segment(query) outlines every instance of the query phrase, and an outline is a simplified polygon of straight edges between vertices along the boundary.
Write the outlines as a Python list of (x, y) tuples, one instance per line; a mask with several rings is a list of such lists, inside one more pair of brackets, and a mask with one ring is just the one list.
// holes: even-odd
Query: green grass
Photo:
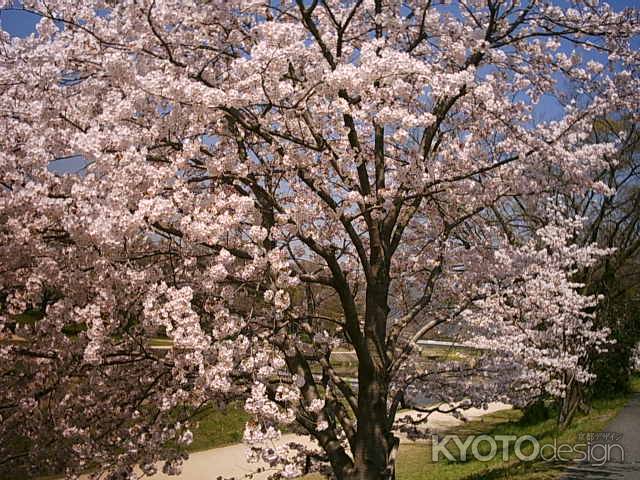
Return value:
[(246, 422), (250, 416), (239, 406), (229, 406), (223, 410), (210, 408), (197, 415), (191, 422), (198, 422), (198, 427), (191, 430), (194, 436), (193, 441), (189, 446), (188, 450), (191, 452), (199, 451), (224, 446), (241, 442)]
[[(540, 461), (522, 462), (517, 459), (511, 448), (509, 460), (504, 462), (500, 453), (495, 460), (484, 462), (471, 459), (464, 461), (451, 461), (442, 458), (435, 464), (431, 459), (431, 446), (427, 443), (403, 444), (400, 448), (397, 467), (397, 480), (491, 480), (496, 479), (541, 480), (551, 480), (559, 478), (563, 473), (563, 465)], [(495, 435), (531, 435), (537, 438), (541, 445), (554, 442), (574, 444), (583, 442), (578, 438), (582, 433), (602, 431), (605, 426), (620, 410), (627, 403), (629, 396), (621, 395), (614, 398), (595, 400), (589, 413), (577, 416), (571, 426), (563, 432), (557, 431), (555, 418), (549, 419), (526, 425), (521, 421), (522, 413), (517, 410), (507, 410), (493, 413), (453, 429), (449, 433), (463, 436), (484, 434)], [(632, 384), (633, 392), (640, 392), (640, 377), (634, 377)], [(455, 458), (460, 458), (452, 441), (447, 445)], [(527, 450), (523, 448), (525, 455)]]
[(151, 339), (150, 338), (149, 342), (149, 346), (154, 347), (169, 347), (173, 346), (173, 340), (169, 338), (155, 337)]
[[(234, 406), (230, 405), (223, 410), (211, 407), (199, 413), (190, 420), (191, 423), (199, 425), (195, 428), (191, 428), (194, 435), (193, 441), (187, 449), (190, 453), (233, 444), (241, 443), (246, 421), (250, 417), (238, 406)], [(0, 470), (0, 478), (3, 480), (24, 480), (28, 477), (20, 472), (5, 478)], [(55, 474), (51, 475), (44, 475), (36, 476), (37, 480), (62, 480), (61, 474)], [(91, 470), (86, 470), (86, 474), (91, 473)]]

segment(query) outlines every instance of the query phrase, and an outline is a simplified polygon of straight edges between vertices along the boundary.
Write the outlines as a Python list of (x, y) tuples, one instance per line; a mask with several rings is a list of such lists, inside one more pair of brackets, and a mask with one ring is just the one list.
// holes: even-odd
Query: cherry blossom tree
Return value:
[[(132, 475), (134, 465), (151, 474), (162, 459), (165, 471), (177, 473), (191, 437), (190, 418), (201, 406), (241, 398), (253, 418), (244, 433), (254, 455), (270, 462), (276, 476), (294, 477), (315, 470), (343, 479), (393, 478), (398, 441), (393, 422), (406, 394), (419, 389), (434, 399), (481, 404), (502, 393), (500, 385), (472, 381), (463, 362), (430, 366), (420, 363), (415, 341), (446, 325), (468, 325), (468, 311), (490, 309), (493, 296), (507, 295), (528, 308), (531, 318), (542, 319), (552, 304), (578, 315), (593, 299), (578, 296), (565, 271), (573, 253), (562, 247), (537, 259), (553, 261), (553, 270), (541, 277), (562, 287), (554, 292), (531, 276), (525, 289), (516, 289), (517, 268), (504, 268), (505, 258), (515, 263), (534, 251), (515, 252), (504, 232), (484, 215), (505, 199), (557, 189), (580, 191), (593, 185), (593, 173), (616, 147), (615, 142), (585, 143), (595, 119), (610, 111), (636, 108), (639, 54), (631, 47), (640, 27), (637, 10), (616, 11), (593, 0), (572, 2), (571, 9), (546, 0), (374, 1), (150, 0), (134, 1), (2, 0), (0, 7), (24, 9), (41, 17), (36, 34), (21, 40), (2, 33), (0, 80), (1, 142), (0, 197), (1, 318), (0, 433), (0, 452), (1, 465), (25, 464), (66, 470), (69, 475), (90, 467), (118, 479)], [(318, 448), (297, 445), (269, 448), (282, 424), (296, 424), (314, 439)], [(356, 384), (336, 371), (334, 349), (351, 349), (358, 359)], [(173, 347), (161, 351), (151, 347), (158, 334), (170, 337)], [(541, 119), (539, 108), (547, 102), (558, 112), (554, 120)], [(63, 167), (72, 160), (83, 163), (77, 175)]]
[(634, 349), (632, 356), (631, 363), (632, 361), (632, 368), (635, 372), (640, 371), (640, 347), (636, 346)]
[(524, 407), (548, 397), (558, 399), (558, 423), (561, 428), (568, 426), (580, 404), (581, 387), (593, 381), (596, 375), (590, 370), (591, 358), (605, 350), (612, 342), (609, 329), (596, 327), (594, 310), (599, 300), (597, 295), (580, 294), (585, 285), (574, 280), (578, 274), (613, 253), (612, 249), (598, 248), (594, 245), (583, 246), (576, 244), (575, 237), (584, 227), (585, 218), (566, 218), (570, 210), (564, 205), (548, 205), (545, 209), (545, 226), (537, 229), (531, 237), (519, 245), (499, 251), (502, 268), (494, 274), (495, 278), (486, 284), (487, 292), (464, 314), (470, 324), (469, 331), (473, 333), (469, 341), (471, 345), (484, 349), (489, 356), (495, 355), (499, 365), (509, 361), (512, 371), (512, 385), (509, 390), (511, 401)]
[[(596, 326), (610, 328), (613, 341), (604, 352), (591, 351), (585, 360), (593, 374), (597, 373), (599, 378), (588, 390), (581, 384), (574, 384), (574, 391), (570, 395), (578, 403), (588, 402), (590, 394), (628, 388), (631, 355), (638, 338), (637, 321), (638, 302), (635, 294), (638, 285), (637, 264), (640, 250), (638, 204), (640, 197), (638, 186), (639, 163), (637, 126), (632, 119), (637, 117), (637, 105), (629, 104), (630, 110), (612, 113), (594, 122), (593, 131), (587, 141), (597, 142), (606, 139), (616, 139), (618, 150), (614, 156), (607, 156), (603, 168), (595, 173), (594, 181), (598, 188), (581, 191), (558, 191), (553, 193), (556, 203), (562, 203), (563, 216), (581, 217), (579, 228), (574, 228), (566, 239), (576, 248), (596, 244), (610, 252), (589, 263), (580, 265), (572, 276), (572, 281), (580, 284), (579, 291), (587, 295), (600, 295), (602, 299), (597, 306), (588, 309), (594, 314)], [(514, 243), (530, 237), (531, 233), (552, 221), (538, 196), (521, 196), (515, 201), (509, 199), (490, 213)]]
[(605, 247), (613, 247), (615, 252), (579, 274), (579, 281), (585, 283), (584, 292), (601, 294), (603, 298), (597, 309), (597, 323), (611, 329), (615, 344), (603, 355), (594, 356), (592, 370), (598, 374), (598, 379), (589, 393), (597, 395), (601, 392), (622, 391), (627, 390), (633, 369), (631, 360), (633, 349), (640, 338), (640, 323), (638, 315), (640, 303), (637, 293), (640, 283), (640, 277), (637, 272), (640, 259), (640, 189), (637, 184), (640, 177), (640, 137), (638, 133), (637, 115), (630, 112), (629, 119), (625, 118), (627, 111), (599, 120), (594, 127), (594, 138), (619, 138), (619, 149), (615, 157), (607, 161), (607, 167), (598, 175), (598, 179), (608, 185), (610, 191), (605, 195), (599, 195), (589, 191), (585, 194), (568, 199), (572, 209), (588, 217), (583, 234), (575, 240), (583, 244), (594, 241)]

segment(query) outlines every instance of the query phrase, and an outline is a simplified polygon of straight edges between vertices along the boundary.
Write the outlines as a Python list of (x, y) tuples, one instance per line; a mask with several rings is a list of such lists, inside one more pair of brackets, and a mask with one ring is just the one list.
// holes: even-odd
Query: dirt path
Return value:
[[(182, 475), (178, 477), (172, 477), (160, 473), (152, 477), (153, 480), (208, 480), (216, 480), (220, 475), (224, 478), (235, 477), (240, 477), (255, 471), (258, 465), (246, 463), (246, 452), (247, 446), (243, 444), (237, 444), (204, 451), (193, 453), (183, 467)], [(430, 416), (427, 426), (434, 431), (444, 431), (463, 422), (449, 414), (435, 413)], [(510, 406), (502, 403), (491, 403), (488, 410), (482, 410), (474, 408), (464, 411), (464, 416), (469, 420), (477, 418), (489, 413), (510, 408)], [(288, 434), (283, 436), (277, 444), (283, 444), (294, 441), (306, 444), (311, 442), (308, 437)], [(253, 477), (259, 480), (265, 478), (269, 475), (263, 472)], [(408, 412), (401, 412), (399, 416), (416, 413)], [(411, 441), (403, 439), (403, 443)]]

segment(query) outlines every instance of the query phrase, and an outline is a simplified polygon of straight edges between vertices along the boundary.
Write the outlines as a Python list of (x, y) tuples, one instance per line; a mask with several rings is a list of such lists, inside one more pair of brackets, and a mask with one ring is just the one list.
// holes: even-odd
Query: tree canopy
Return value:
[[(241, 398), (253, 418), (244, 434), (255, 456), (268, 460), (286, 478), (317, 470), (341, 479), (393, 479), (398, 408), (417, 389), (440, 401), (482, 405), (494, 398), (531, 399), (544, 392), (562, 396), (569, 381), (590, 382), (586, 351), (606, 344), (607, 330), (594, 327), (589, 310), (598, 299), (581, 290), (571, 275), (609, 252), (587, 242), (576, 246), (570, 240), (582, 222), (555, 193), (609, 192), (597, 176), (621, 144), (610, 136), (593, 140), (593, 122), (613, 111), (629, 118), (638, 114), (638, 52), (632, 48), (640, 27), (638, 10), (617, 11), (596, 1), (555, 2), (546, 0), (366, 1), (159, 0), (1, 1), (0, 8), (22, 8), (42, 17), (35, 34), (22, 40), (0, 33), (0, 269), (0, 389), (1, 441), (17, 433), (27, 447), (16, 452), (15, 443), (0, 441), (0, 465), (30, 464), (75, 473), (91, 467), (119, 479), (131, 474), (134, 465), (151, 474), (161, 459), (167, 472), (178, 472), (190, 437), (189, 417), (203, 405)], [(480, 362), (448, 361), (434, 366), (422, 363), (415, 341), (446, 325), (462, 340), (492, 352)], [(527, 197), (544, 221), (516, 243), (499, 223), (500, 207)], [(317, 449), (294, 444), (275, 450), (267, 448), (281, 425), (295, 423), (315, 440)], [(353, 350), (358, 362), (355, 383), (336, 371), (332, 350)], [(68, 158), (82, 159), (83, 170), (74, 175), (60, 167)], [(151, 348), (161, 333), (172, 340), (169, 350)]]

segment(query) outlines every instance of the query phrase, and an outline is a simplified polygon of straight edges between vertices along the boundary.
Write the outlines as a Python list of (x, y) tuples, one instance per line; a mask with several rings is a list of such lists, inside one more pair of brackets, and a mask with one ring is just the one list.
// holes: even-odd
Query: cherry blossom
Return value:
[[(606, 332), (592, 328), (589, 310), (598, 299), (583, 294), (571, 276), (576, 267), (608, 252), (572, 246), (568, 239), (580, 220), (555, 214), (529, 239), (514, 243), (497, 224), (496, 207), (523, 200), (545, 203), (548, 191), (607, 193), (593, 178), (616, 150), (615, 141), (587, 142), (595, 120), (612, 111), (638, 116), (639, 53), (632, 48), (640, 29), (638, 10), (617, 11), (600, 2), (535, 0), (383, 1), (139, 0), (135, 1), (3, 0), (0, 7), (24, 9), (40, 17), (36, 33), (22, 39), (0, 32), (0, 447), (0, 466), (73, 476), (90, 468), (111, 478), (129, 478), (134, 471), (179, 473), (194, 429), (193, 417), (205, 407), (239, 400), (252, 417), (244, 433), (251, 459), (268, 461), (276, 476), (290, 478), (317, 471), (339, 479), (393, 479), (398, 444), (396, 412), (405, 403), (430, 412), (417, 398), (480, 407), (495, 398), (513, 397), (517, 385), (562, 395), (568, 381), (589, 382), (590, 374), (582, 362), (584, 348), (605, 348)], [(456, 357), (432, 364), (422, 360), (416, 342), (436, 333), (454, 336), (493, 353), (476, 364)], [(317, 448), (294, 444), (273, 448), (283, 423), (309, 434)], [(338, 371), (336, 351), (357, 357), (355, 379)], [(568, 349), (557, 346), (561, 331), (573, 338)], [(27, 448), (11, 451), (16, 435)], [(78, 172), (67, 168), (72, 161), (83, 165)]]

